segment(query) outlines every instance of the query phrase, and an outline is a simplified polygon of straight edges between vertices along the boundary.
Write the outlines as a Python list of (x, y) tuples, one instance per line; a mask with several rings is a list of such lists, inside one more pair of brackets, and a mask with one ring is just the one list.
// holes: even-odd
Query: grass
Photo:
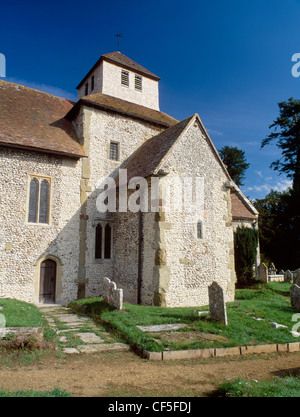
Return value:
[[(290, 332), (293, 326), (292, 317), (295, 312), (291, 309), (290, 299), (281, 293), (286, 291), (286, 286), (278, 286), (287, 283), (277, 283), (276, 288), (273, 286), (265, 288), (236, 290), (235, 302), (227, 303), (228, 326), (213, 321), (206, 317), (200, 317), (194, 314), (191, 310), (209, 310), (208, 306), (201, 307), (167, 308), (141, 306), (124, 303), (123, 311), (119, 311), (105, 304), (101, 297), (97, 297), (74, 301), (69, 305), (75, 312), (87, 314), (113, 330), (134, 348), (155, 351), (161, 351), (166, 349), (175, 350), (214, 347), (225, 347), (262, 344), (269, 343), (284, 343), (297, 341)], [(142, 332), (136, 325), (168, 324), (169, 323), (186, 323), (189, 327), (184, 328), (179, 331), (200, 332), (221, 336), (227, 339), (210, 341), (199, 338), (195, 341), (185, 340), (178, 342), (167, 340), (159, 333), (153, 335)], [(270, 321), (285, 325), (286, 329), (276, 329), (270, 326)], [(259, 318), (264, 319), (259, 321), (253, 318)]]
[[(14, 299), (10, 299), (0, 298), (0, 307), (3, 307), (0, 311), (1, 317), (5, 319), (5, 327), (43, 327), (44, 331), (43, 333), (45, 341), (52, 341), (55, 337), (55, 333), (50, 327), (46, 321), (43, 315), (40, 311), (35, 305)], [(0, 321), (0, 322), (3, 327), (3, 320)]]
[(41, 391), (29, 390), (25, 391), (21, 390), (15, 391), (4, 390), (0, 390), (0, 397), (71, 397), (71, 394), (66, 391), (62, 390), (59, 388), (55, 388), (51, 391)]
[(284, 377), (280, 378), (278, 377), (276, 378), (270, 379), (258, 382), (254, 380), (248, 381), (243, 379), (239, 379), (235, 381), (231, 382), (226, 382), (221, 385), (218, 391), (218, 395), (229, 397), (300, 397), (300, 377)]

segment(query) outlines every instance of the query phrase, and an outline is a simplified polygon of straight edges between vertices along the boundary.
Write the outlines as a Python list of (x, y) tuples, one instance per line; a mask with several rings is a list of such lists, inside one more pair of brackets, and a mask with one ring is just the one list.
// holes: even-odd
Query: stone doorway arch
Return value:
[(42, 261), (40, 265), (40, 274), (39, 297), (39, 303), (56, 303), (56, 291), (57, 269), (57, 262), (52, 259), (47, 259)]

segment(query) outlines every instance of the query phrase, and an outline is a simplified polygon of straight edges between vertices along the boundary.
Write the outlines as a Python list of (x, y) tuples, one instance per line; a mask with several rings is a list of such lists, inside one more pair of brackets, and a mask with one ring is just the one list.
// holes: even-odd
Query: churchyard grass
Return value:
[(72, 395), (66, 391), (62, 390), (59, 388), (55, 388), (51, 391), (45, 391), (27, 390), (29, 391), (21, 390), (14, 391), (4, 390), (0, 390), (0, 397), (72, 397)]
[(35, 305), (21, 301), (13, 299), (9, 299), (1, 298), (0, 301), (0, 314), (3, 314), (5, 318), (5, 327), (43, 327), (43, 331), (44, 339), (47, 341), (53, 340), (55, 336), (55, 332), (50, 328), (45, 319), (43, 315)]
[(42, 314), (37, 307), (31, 304), (13, 299), (0, 299), (0, 306), (4, 308), (0, 310), (0, 311), (5, 317), (7, 327), (45, 327), (45, 321)]
[(299, 397), (300, 389), (300, 377), (290, 377), (278, 377), (268, 380), (261, 381), (257, 381), (253, 379), (249, 381), (243, 379), (239, 379), (234, 381), (230, 381), (223, 383), (220, 387), (218, 391), (218, 396), (235, 397)]
[[(226, 304), (227, 308), (228, 326), (210, 320), (209, 315), (198, 316), (197, 311), (209, 311), (209, 306), (165, 308), (134, 305), (124, 302), (123, 310), (119, 311), (109, 306), (99, 297), (84, 299), (73, 302), (69, 305), (75, 312), (87, 314), (91, 316), (119, 334), (125, 342), (129, 343), (133, 348), (144, 349), (151, 351), (176, 350), (216, 347), (227, 347), (275, 343), (285, 343), (299, 341), (290, 333), (295, 323), (291, 320), (294, 313), (291, 307), (289, 297), (278, 293), (280, 287), (277, 285), (275, 290), (268, 288), (249, 289), (237, 290), (235, 301)], [(156, 325), (157, 324), (183, 323), (188, 325), (176, 331), (176, 338), (172, 337), (174, 332), (143, 332), (137, 326)], [(271, 321), (288, 327), (277, 329), (271, 326)]]

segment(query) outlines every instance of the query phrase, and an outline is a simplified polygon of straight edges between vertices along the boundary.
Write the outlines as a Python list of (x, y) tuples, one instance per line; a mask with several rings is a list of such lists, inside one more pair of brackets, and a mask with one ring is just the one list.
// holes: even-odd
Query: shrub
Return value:
[(234, 234), (235, 261), (235, 267), (238, 283), (241, 286), (250, 285), (254, 277), (254, 269), (255, 261), (257, 253), (258, 239), (258, 232), (257, 230), (242, 226), (237, 228)]

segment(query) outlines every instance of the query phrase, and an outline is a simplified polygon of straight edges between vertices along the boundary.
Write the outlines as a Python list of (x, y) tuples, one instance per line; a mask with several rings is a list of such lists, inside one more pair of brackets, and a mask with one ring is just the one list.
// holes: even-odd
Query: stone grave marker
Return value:
[(209, 296), (210, 317), (214, 320), (216, 320), (226, 325), (228, 324), (227, 317), (226, 305), (224, 299), (224, 292), (217, 282), (214, 281), (208, 288)]
[(259, 263), (261, 264), (258, 267), (258, 279), (260, 282), (267, 283), (268, 281), (268, 270), (267, 266), (263, 263)]
[(300, 286), (298, 286), (297, 284), (293, 284), (290, 289), (291, 303), (291, 307), (296, 311), (300, 312)]
[(123, 289), (118, 289), (116, 283), (110, 280), (110, 279), (106, 277), (104, 278), (103, 279), (103, 288), (102, 293), (104, 300), (106, 303), (115, 307), (120, 310), (122, 309), (123, 301)]

